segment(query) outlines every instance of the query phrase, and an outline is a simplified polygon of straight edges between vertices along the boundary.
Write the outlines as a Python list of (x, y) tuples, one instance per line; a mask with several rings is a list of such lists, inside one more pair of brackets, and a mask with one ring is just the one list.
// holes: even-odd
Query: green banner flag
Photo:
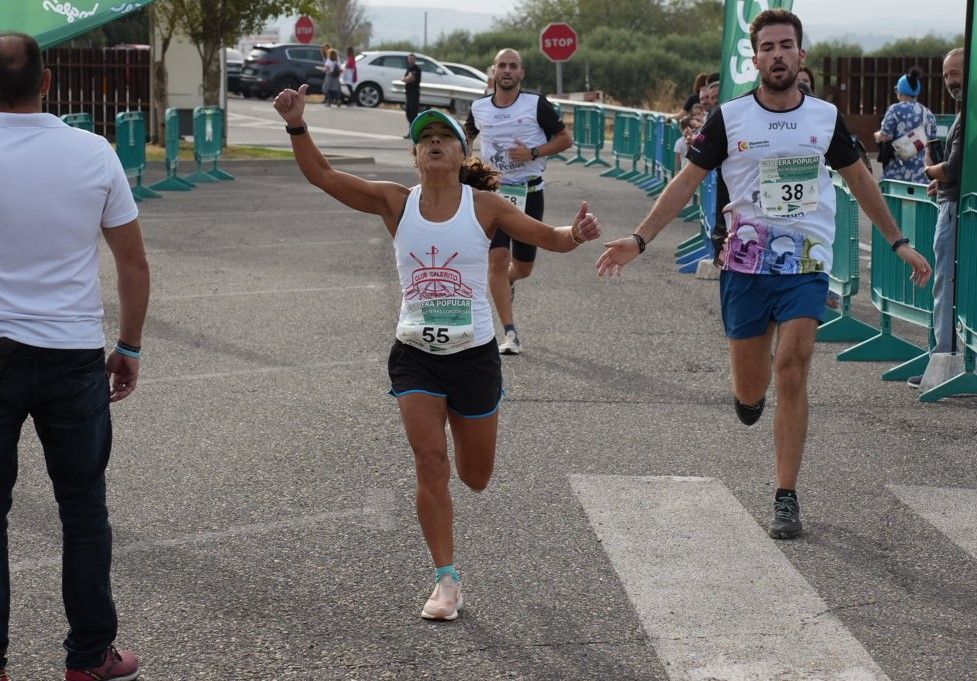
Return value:
[(43, 50), (88, 32), (100, 26), (151, 4), (155, 0), (0, 0), (0, 32), (15, 31), (26, 33), (35, 37)]
[(792, 0), (725, 0), (725, 14), (722, 53), (720, 89), (720, 102), (725, 102), (742, 95), (755, 88), (758, 83), (758, 72), (752, 63), (753, 51), (749, 34), (749, 25), (760, 12), (769, 9), (792, 9)]
[(965, 77), (961, 118), (962, 148), (963, 156), (960, 183), (960, 197), (977, 192), (977, 94), (977, 35), (974, 30), (974, 0), (968, 0), (965, 47), (966, 49), (964, 73)]

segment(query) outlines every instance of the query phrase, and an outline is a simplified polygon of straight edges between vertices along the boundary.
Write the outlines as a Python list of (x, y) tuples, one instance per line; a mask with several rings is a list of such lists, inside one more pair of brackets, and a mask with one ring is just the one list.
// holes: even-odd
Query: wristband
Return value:
[(570, 235), (571, 239), (575, 244), (579, 245), (584, 244), (586, 240), (578, 238), (574, 231), (574, 227), (572, 224), (570, 227)]
[(120, 340), (116, 342), (115, 352), (125, 356), (137, 359), (141, 358), (141, 350), (140, 346), (133, 346), (125, 343)]
[(293, 127), (286, 125), (285, 129), (288, 134), (295, 136), (301, 135), (306, 133), (307, 129), (305, 125)]
[(632, 236), (636, 241), (638, 245), (639, 250), (639, 254), (644, 252), (646, 248), (647, 244), (646, 240), (638, 233), (633, 233)]
[(897, 240), (893, 243), (891, 247), (893, 252), (897, 251), (901, 245), (909, 245), (911, 239), (904, 237)]

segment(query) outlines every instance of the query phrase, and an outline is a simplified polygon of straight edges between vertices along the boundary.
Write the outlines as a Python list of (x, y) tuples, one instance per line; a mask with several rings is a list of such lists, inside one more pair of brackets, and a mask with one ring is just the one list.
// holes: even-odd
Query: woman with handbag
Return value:
[(925, 164), (925, 153), (928, 141), (937, 135), (935, 116), (924, 106), (917, 101), (922, 89), (921, 71), (914, 66), (908, 73), (900, 77), (895, 88), (898, 102), (889, 107), (882, 121), (881, 129), (874, 133), (875, 140), (880, 143), (880, 160), (883, 164), (883, 178), (927, 185), (928, 181), (923, 171)]

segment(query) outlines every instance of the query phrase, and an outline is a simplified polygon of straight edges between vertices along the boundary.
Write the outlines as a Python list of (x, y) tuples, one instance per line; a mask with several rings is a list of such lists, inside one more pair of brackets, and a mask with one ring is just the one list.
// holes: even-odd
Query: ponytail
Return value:
[(489, 166), (480, 158), (476, 156), (472, 156), (465, 159), (461, 167), (459, 174), (459, 181), (476, 189), (491, 191), (495, 191), (500, 185), (501, 174)]

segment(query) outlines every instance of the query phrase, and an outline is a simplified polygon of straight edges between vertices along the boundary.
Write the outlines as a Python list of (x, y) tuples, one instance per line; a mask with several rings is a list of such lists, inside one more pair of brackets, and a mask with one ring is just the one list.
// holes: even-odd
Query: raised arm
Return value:
[(305, 130), (299, 134), (290, 134), (293, 150), (297, 164), (308, 181), (351, 208), (366, 213), (379, 215), (393, 234), (409, 189), (396, 183), (371, 181), (334, 169), (319, 150), (308, 131), (303, 116), (308, 84), (303, 84), (298, 91), (286, 89), (275, 98), (274, 106), (289, 128)]
[(512, 237), (522, 242), (537, 246), (555, 252), (568, 252), (587, 241), (600, 237), (600, 225), (598, 220), (589, 210), (587, 202), (583, 201), (570, 226), (554, 227), (539, 221), (527, 215), (510, 202), (493, 192), (483, 191), (476, 194), (476, 212), (481, 224), (497, 229), (502, 228)]

